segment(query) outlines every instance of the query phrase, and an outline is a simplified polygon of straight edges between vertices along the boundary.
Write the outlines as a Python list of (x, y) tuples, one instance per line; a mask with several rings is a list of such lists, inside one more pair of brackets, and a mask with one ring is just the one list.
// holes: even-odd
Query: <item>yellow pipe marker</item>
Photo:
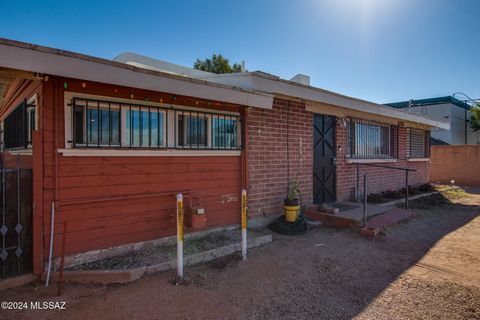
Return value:
[(242, 240), (242, 254), (243, 260), (247, 260), (247, 192), (244, 188), (241, 193), (241, 212), (242, 218), (241, 216)]
[(178, 193), (177, 198), (177, 273), (180, 278), (183, 278), (183, 232), (184, 214), (183, 199), (183, 195)]

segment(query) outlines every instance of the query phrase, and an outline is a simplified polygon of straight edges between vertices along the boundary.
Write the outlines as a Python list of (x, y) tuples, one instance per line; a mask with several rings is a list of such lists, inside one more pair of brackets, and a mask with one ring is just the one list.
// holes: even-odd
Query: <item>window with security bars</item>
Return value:
[(35, 104), (28, 104), (25, 99), (21, 104), (14, 109), (5, 119), (3, 125), (3, 138), (4, 148), (9, 149), (26, 149), (30, 147), (32, 143), (32, 131), (35, 130)]
[(348, 118), (347, 123), (347, 154), (349, 158), (356, 159), (383, 159), (398, 158), (398, 127), (387, 124), (362, 119), (352, 118)]
[(241, 148), (241, 137), (240, 116), (229, 114), (223, 114), (208, 112), (202, 112), (187, 110), (182, 110), (174, 109), (176, 132), (175, 147), (183, 149), (185, 148), (194, 149), (219, 149), (224, 150)]
[(411, 128), (407, 128), (407, 158), (430, 158), (430, 146), (429, 142), (430, 138), (430, 134), (429, 131)]
[(165, 148), (188, 149), (241, 149), (241, 135), (240, 116), (233, 114), (226, 114), (207, 111), (181, 109), (174, 107), (152, 106), (79, 98), (74, 98), (71, 103), (72, 111), (72, 141), (73, 147), (95, 147), (99, 148), (114, 147), (139, 148)]

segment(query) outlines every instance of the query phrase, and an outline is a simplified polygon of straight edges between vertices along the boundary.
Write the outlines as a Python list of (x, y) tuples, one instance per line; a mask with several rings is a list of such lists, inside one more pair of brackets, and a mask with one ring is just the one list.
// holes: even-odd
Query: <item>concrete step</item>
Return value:
[(344, 228), (348, 228), (356, 225), (358, 222), (357, 220), (352, 218), (344, 217), (329, 213), (312, 210), (306, 210), (305, 214), (308, 219), (313, 221), (317, 221), (321, 222), (323, 226), (331, 227)]
[[(305, 213), (308, 219), (321, 222), (323, 226), (342, 228), (347, 228), (362, 224), (362, 220), (358, 217), (354, 216), (349, 217), (344, 214), (329, 214), (331, 213), (317, 211), (312, 208), (308, 208)], [(373, 216), (369, 214), (369, 218), (367, 222), (367, 227), (370, 229), (378, 229), (377, 232), (386, 227), (397, 223), (403, 220), (414, 216), (415, 212), (397, 208), (393, 208)]]

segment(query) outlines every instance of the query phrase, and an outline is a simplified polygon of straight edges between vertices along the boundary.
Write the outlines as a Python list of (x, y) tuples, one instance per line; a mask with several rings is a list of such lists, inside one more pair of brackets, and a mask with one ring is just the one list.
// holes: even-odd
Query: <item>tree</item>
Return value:
[(470, 127), (475, 131), (480, 131), (480, 104), (478, 104), (471, 108), (471, 112)]
[(196, 69), (208, 72), (216, 73), (217, 74), (242, 72), (242, 66), (236, 63), (231, 66), (229, 60), (225, 58), (220, 54), (213, 54), (211, 59), (207, 58), (205, 60), (201, 60), (197, 58), (193, 66)]

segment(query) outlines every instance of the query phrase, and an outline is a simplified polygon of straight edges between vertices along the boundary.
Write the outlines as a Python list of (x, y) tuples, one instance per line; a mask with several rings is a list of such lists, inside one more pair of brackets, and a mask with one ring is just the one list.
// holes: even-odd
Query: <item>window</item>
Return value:
[(30, 104), (25, 100), (9, 114), (4, 121), (3, 126), (4, 131), (3, 136), (4, 147), (7, 149), (18, 148), (28, 148), (32, 143), (32, 131), (35, 130), (35, 103)]
[(178, 134), (177, 132), (178, 140), (178, 146), (182, 147), (197, 148), (204, 148), (208, 146), (208, 138), (207, 134), (208, 126), (208, 119), (206, 115), (200, 115), (196, 113), (193, 115), (191, 114), (185, 115), (183, 111), (181, 115), (180, 113), (177, 118)]
[(177, 142), (176, 146), (180, 148), (202, 149), (240, 149), (240, 134), (239, 117), (233, 115), (181, 110), (175, 110), (177, 122)]
[(240, 116), (233, 114), (216, 113), (207, 111), (184, 109), (174, 107), (152, 106), (78, 98), (73, 98), (70, 111), (71, 115), (71, 138), (68, 142), (72, 143), (73, 147), (95, 147), (99, 148), (112, 147), (145, 148), (155, 148), (202, 149), (240, 149), (241, 143), (240, 139), (241, 135)]
[(79, 100), (75, 99), (73, 103), (73, 140), (75, 145), (82, 146), (120, 146), (120, 105), (99, 101)]
[(429, 131), (422, 130), (418, 129), (408, 128), (407, 131), (407, 158), (429, 158), (429, 148), (430, 150), (429, 142), (430, 136)]
[(125, 120), (126, 124), (125, 137), (125, 141), (128, 146), (137, 147), (163, 147), (165, 144), (164, 122), (165, 124), (165, 111), (158, 109), (160, 108), (144, 107), (129, 107), (129, 109), (125, 111)]
[(350, 158), (368, 159), (387, 158), (396, 158), (398, 153), (397, 150), (397, 142), (398, 134), (397, 127), (386, 124), (366, 120), (351, 118), (349, 118), (347, 122), (347, 134), (348, 144), (347, 151)]
[(213, 117), (212, 136), (213, 146), (217, 148), (238, 148), (238, 135), (239, 128), (237, 119), (233, 118), (229, 118), (223, 117)]

